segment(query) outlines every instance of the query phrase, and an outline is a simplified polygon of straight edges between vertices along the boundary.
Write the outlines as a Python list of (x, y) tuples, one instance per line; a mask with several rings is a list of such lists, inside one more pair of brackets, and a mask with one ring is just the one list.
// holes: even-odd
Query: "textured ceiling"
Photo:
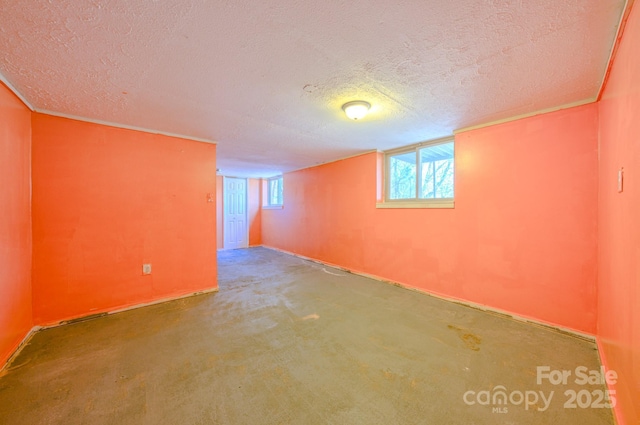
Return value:
[[(35, 109), (218, 142), (218, 165), (226, 175), (267, 176), (375, 149), (382, 150), (449, 135), (454, 130), (597, 97), (625, 3), (621, 0), (409, 0), (405, 2), (374, 0), (277, 1), (147, 0), (0, 0), (0, 73)], [(361, 122), (348, 121), (340, 107), (345, 101), (362, 99), (372, 103), (372, 113)]]

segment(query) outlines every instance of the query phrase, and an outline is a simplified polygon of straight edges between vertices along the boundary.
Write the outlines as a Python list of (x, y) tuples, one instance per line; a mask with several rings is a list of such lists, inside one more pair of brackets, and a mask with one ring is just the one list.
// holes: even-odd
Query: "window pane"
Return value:
[(416, 199), (416, 155), (415, 151), (405, 153), (396, 155), (389, 157), (389, 199)]
[(283, 203), (283, 179), (281, 176), (278, 180), (277, 197), (277, 203), (280, 205), (284, 204)]
[(283, 181), (282, 177), (269, 180), (268, 195), (268, 205), (282, 205), (283, 201), (283, 187), (282, 183)]
[(269, 200), (269, 204), (272, 205), (277, 204), (277, 192), (278, 180), (274, 179), (275, 180), (270, 180)]
[(451, 142), (427, 147), (420, 149), (421, 175), (421, 189), (420, 198), (425, 199), (454, 198), (454, 143)]

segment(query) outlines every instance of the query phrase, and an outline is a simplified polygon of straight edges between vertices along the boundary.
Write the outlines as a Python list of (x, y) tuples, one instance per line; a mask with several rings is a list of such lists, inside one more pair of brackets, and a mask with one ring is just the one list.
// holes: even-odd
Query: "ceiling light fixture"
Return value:
[(368, 102), (362, 101), (352, 101), (344, 104), (342, 107), (343, 110), (347, 116), (349, 118), (353, 120), (360, 120), (366, 116), (371, 106)]

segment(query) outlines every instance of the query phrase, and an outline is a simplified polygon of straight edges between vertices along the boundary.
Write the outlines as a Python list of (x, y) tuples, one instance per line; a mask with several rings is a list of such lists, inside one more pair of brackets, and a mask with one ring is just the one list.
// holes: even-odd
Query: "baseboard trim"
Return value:
[(200, 295), (218, 292), (220, 288), (216, 287), (172, 297), (163, 298), (144, 303), (137, 304), (103, 312), (88, 314), (74, 318), (61, 320), (57, 322), (44, 325), (33, 326), (4, 364), (0, 368), (0, 377), (9, 370), (12, 363), (35, 334), (39, 331), (91, 320), (136, 309)]
[(524, 316), (511, 312), (468, 301), (410, 286), (406, 284), (390, 280), (386, 278), (355, 270), (349, 269), (345, 267), (277, 248), (266, 245), (262, 245), (262, 247), (326, 266), (334, 268), (341, 271), (368, 278), (384, 283), (432, 297), (498, 316), (533, 325), (557, 332), (593, 343), (597, 343), (595, 335), (576, 330), (571, 328), (565, 327)]
[(215, 293), (219, 291), (218, 287), (208, 289), (173, 297), (156, 300), (150, 302), (138, 304), (133, 306), (126, 307), (114, 310), (107, 313), (108, 315), (115, 314), (131, 310), (154, 305), (177, 300), (205, 294)]
[(4, 375), (7, 371), (8, 372), (12, 363), (26, 346), (34, 335), (43, 328), (39, 326), (32, 327), (5, 362), (0, 368), (0, 377)]
[(41, 329), (48, 329), (64, 325), (76, 323), (96, 319), (102, 317), (119, 313), (131, 310), (163, 303), (204, 294), (218, 292), (218, 287), (216, 287), (175, 296), (163, 298), (142, 303), (117, 308), (101, 312), (95, 312), (50, 323), (40, 325)]
[[(603, 345), (600, 338), (596, 338), (596, 343), (600, 364), (604, 367), (606, 371), (613, 370), (609, 365), (606, 357)], [(615, 424), (623, 424), (622, 414), (620, 411), (620, 404), (618, 399), (618, 403), (611, 409), (613, 414)], [(614, 385), (610, 385), (608, 382), (604, 382), (610, 392), (611, 390), (611, 394), (618, 394)]]

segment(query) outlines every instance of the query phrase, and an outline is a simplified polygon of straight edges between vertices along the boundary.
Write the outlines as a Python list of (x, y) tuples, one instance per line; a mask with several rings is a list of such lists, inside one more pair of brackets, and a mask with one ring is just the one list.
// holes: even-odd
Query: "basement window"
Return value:
[(267, 201), (264, 207), (281, 208), (283, 205), (283, 176), (279, 176), (267, 179)]
[(454, 140), (449, 138), (409, 146), (386, 152), (385, 157), (385, 202), (377, 204), (377, 208), (454, 208)]

